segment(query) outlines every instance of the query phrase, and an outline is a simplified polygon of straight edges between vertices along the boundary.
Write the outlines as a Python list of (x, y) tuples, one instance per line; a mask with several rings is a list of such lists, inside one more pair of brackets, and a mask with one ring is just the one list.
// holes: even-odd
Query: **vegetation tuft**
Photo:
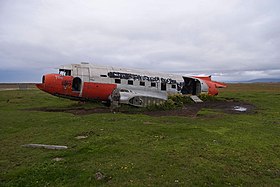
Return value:
[[(191, 96), (178, 94), (174, 94), (169, 96), (168, 95), (168, 100), (160, 104), (156, 104), (150, 105), (147, 107), (147, 110), (153, 111), (162, 110), (168, 110), (179, 109), (188, 104), (192, 104), (193, 102), (190, 97)], [(201, 100), (206, 101), (216, 101), (218, 100), (216, 96), (211, 96), (204, 94), (203, 94), (199, 96)]]
[(152, 104), (146, 107), (146, 110), (151, 111), (169, 110), (171, 110), (184, 106), (180, 103), (176, 103), (171, 99), (169, 99), (161, 103), (157, 104)]
[(186, 104), (193, 103), (193, 102), (190, 98), (189, 96), (178, 94), (175, 94), (171, 95), (167, 98), (173, 101), (175, 103), (177, 104), (175, 105), (181, 106)]

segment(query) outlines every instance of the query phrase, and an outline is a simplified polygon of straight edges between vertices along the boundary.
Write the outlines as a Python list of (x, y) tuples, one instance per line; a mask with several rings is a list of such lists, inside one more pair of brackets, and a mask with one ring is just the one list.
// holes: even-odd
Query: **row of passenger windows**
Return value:
[[(166, 84), (165, 83), (161, 83), (161, 90), (166, 90)], [(117, 84), (121, 84), (121, 79), (115, 79), (115, 83)], [(127, 84), (129, 85), (133, 85), (133, 80), (128, 80)], [(141, 81), (140, 81), (139, 85), (141, 86), (145, 86), (145, 82)], [(156, 87), (156, 83), (155, 82), (151, 82), (151, 87)], [(174, 83), (172, 86), (172, 89), (176, 89), (176, 85)]]

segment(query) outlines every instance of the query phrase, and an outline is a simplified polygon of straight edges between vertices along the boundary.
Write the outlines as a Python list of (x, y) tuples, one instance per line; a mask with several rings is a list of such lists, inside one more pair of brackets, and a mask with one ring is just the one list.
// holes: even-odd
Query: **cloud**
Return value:
[[(280, 46), (280, 18), (278, 9), (280, 2), (276, 0), (260, 1), (244, 1), (238, 0), (224, 1), (220, 0), (206, 1), (195, 1), (177, 0), (173, 1), (161, 0), (152, 1), (144, 0), (138, 1), (118, 0), (114, 1), (102, 0), (90, 0), (76, 1), (72, 0), (26, 1), (14, 0), (14, 1), (0, 1), (0, 70), (5, 71), (15, 70), (20, 71), (31, 71), (36, 72), (38, 68), (50, 71), (61, 64), (76, 63), (83, 61), (134, 68), (150, 69), (154, 71), (214, 74), (222, 74), (227, 79), (244, 79), (250, 76), (259, 77), (275, 75), (272, 70), (280, 70), (280, 55), (278, 51)], [(245, 72), (257, 72), (252, 75)]]

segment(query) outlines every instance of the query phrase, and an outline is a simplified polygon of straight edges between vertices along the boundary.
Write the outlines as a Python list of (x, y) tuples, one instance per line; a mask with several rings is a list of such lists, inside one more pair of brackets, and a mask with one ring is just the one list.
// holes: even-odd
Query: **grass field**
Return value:
[[(0, 152), (0, 186), (158, 186), (276, 186), (280, 186), (280, 83), (268, 84), (232, 84), (220, 93), (219, 98), (232, 98), (252, 103), (256, 107), (255, 112), (248, 114), (227, 114), (218, 110), (202, 109), (196, 117), (185, 117), (171, 116), (154, 117), (141, 114), (105, 113), (85, 115), (77, 115), (61, 112), (47, 112), (31, 110), (30, 109), (46, 107), (59, 108), (78, 106), (77, 102), (51, 96), (38, 90), (12, 91), (0, 91), (0, 139), (1, 143)], [(51, 150), (21, 147), (22, 144), (36, 143), (69, 146), (67, 150)], [(101, 172), (105, 177), (100, 180), (96, 178), (96, 172)], [(88, 137), (84, 139), (76, 139), (75, 137), (84, 135)], [(85, 107), (94, 107), (98, 104), (86, 104)], [(209, 115), (214, 113), (220, 115)]]

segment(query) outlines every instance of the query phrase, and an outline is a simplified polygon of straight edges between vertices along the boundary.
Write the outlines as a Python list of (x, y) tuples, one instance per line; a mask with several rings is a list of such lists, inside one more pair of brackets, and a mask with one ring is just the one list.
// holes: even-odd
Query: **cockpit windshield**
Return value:
[(59, 69), (59, 74), (63, 76), (71, 76), (71, 70), (61, 69)]

